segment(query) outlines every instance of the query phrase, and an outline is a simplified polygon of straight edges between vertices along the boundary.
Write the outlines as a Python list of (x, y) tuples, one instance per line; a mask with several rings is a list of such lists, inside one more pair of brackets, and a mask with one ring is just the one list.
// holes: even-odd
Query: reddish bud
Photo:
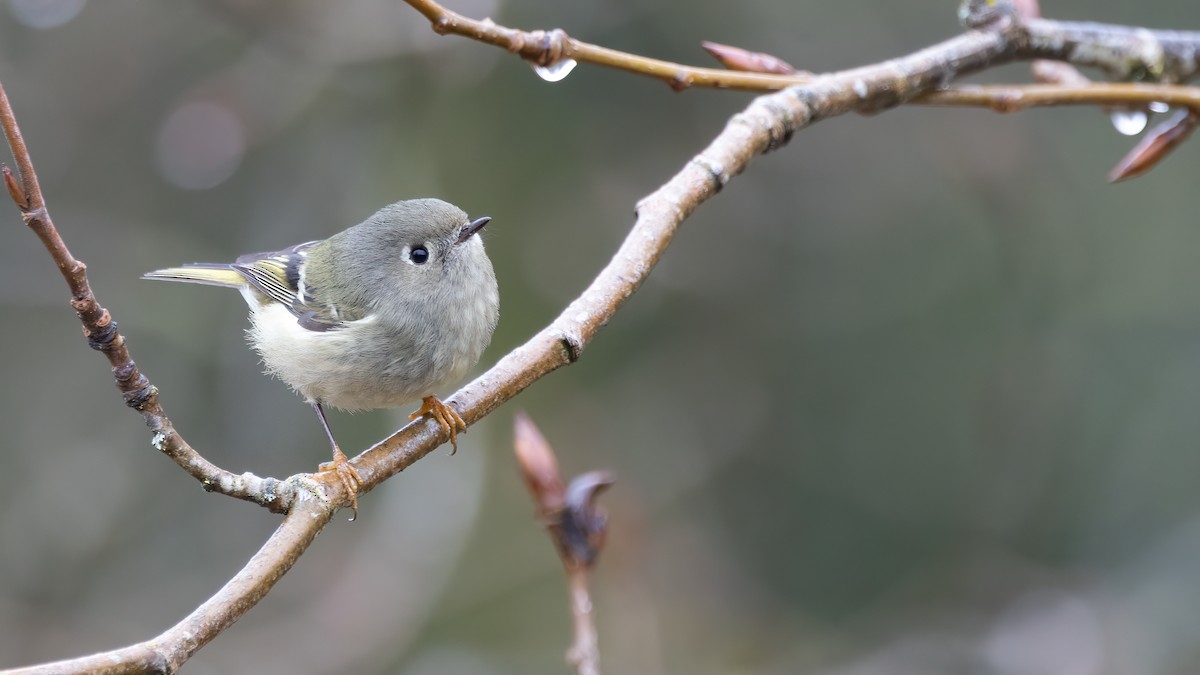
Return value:
[(1124, 157), (1117, 164), (1110, 172), (1108, 177), (1110, 182), (1117, 182), (1129, 179), (1145, 173), (1157, 165), (1172, 151), (1187, 140), (1200, 122), (1200, 117), (1193, 111), (1184, 108), (1150, 130), (1133, 149)]
[(765, 53), (753, 52), (737, 47), (704, 41), (700, 45), (729, 70), (769, 74), (790, 75), (798, 74), (798, 70), (780, 58)]
[(24, 190), (14, 176), (10, 168), (6, 165), (0, 165), (0, 171), (2, 171), (5, 183), (11, 197), (18, 207), (23, 210), (28, 210), (30, 205)]
[(555, 454), (538, 428), (526, 414), (519, 412), (514, 417), (514, 448), (524, 481), (537, 506), (540, 517), (545, 517), (563, 508), (565, 490), (560, 476)]

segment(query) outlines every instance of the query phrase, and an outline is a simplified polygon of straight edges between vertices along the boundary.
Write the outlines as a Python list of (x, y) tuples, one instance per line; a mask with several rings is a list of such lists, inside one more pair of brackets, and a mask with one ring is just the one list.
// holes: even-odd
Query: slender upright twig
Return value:
[(537, 517), (547, 529), (567, 576), (574, 635), (572, 646), (567, 651), (567, 660), (576, 667), (578, 675), (600, 675), (600, 657), (589, 584), (591, 571), (598, 559), (607, 535), (607, 517), (596, 505), (596, 497), (616, 481), (610, 472), (594, 471), (578, 476), (565, 485), (561, 478), (555, 453), (538, 428), (526, 414), (518, 412), (514, 420), (514, 447), (523, 479), (535, 503)]

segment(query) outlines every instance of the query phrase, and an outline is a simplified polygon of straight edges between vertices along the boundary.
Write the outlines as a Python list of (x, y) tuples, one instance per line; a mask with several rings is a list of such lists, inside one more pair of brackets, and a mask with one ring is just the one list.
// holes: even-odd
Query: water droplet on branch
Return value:
[(1147, 122), (1147, 116), (1145, 112), (1141, 110), (1121, 110), (1111, 113), (1111, 120), (1114, 127), (1118, 132), (1124, 135), (1130, 136), (1139, 134), (1146, 128)]
[(1150, 111), (1157, 113), (1164, 113), (1168, 111), (1170, 107), (1166, 102), (1155, 101), (1148, 104)]
[(533, 69), (540, 78), (548, 82), (558, 82), (566, 78), (577, 65), (576, 60), (567, 58), (560, 60), (547, 66), (532, 65)]

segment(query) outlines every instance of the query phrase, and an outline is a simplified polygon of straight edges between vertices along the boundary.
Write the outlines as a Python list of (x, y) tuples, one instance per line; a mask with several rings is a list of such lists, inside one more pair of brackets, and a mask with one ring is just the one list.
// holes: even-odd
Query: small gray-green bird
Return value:
[(197, 263), (150, 272), (142, 278), (205, 284), (239, 289), (250, 308), (249, 342), (262, 358), (266, 371), (287, 383), (313, 406), (332, 445), (333, 460), (320, 468), (335, 471), (356, 510), (360, 476), (337, 445), (324, 414), (323, 405), (352, 410), (393, 407), (421, 398), (424, 404), (410, 419), (426, 414), (438, 422), (456, 448), (457, 432), (466, 428), (461, 416), (434, 395), (434, 390), (461, 378), (476, 364), (491, 338), (498, 316), (499, 297), (495, 275), (479, 233), (491, 218), (470, 219), (461, 209), (438, 199), (418, 199), (392, 203), (362, 222), (327, 239), (299, 244), (279, 251), (246, 255), (229, 264)]

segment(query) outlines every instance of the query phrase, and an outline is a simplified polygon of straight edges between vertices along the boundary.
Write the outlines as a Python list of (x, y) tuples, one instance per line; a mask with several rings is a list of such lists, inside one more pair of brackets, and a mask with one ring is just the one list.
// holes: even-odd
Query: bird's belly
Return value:
[(252, 325), (248, 332), (249, 341), (261, 356), (267, 372), (279, 378), (309, 400), (348, 410), (395, 407), (434, 393), (439, 386), (462, 377), (474, 362), (440, 364), (434, 361), (434, 341), (427, 336), (415, 336), (385, 329), (369, 318), (327, 331), (311, 331), (300, 326), (293, 315), (282, 305), (270, 303), (252, 312)]

